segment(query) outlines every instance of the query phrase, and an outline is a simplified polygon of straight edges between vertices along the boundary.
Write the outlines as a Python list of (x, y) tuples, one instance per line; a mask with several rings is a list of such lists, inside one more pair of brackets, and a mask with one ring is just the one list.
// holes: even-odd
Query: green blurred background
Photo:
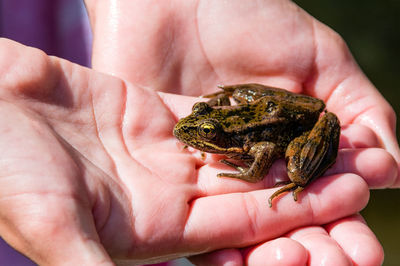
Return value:
[[(298, 5), (319, 20), (332, 28), (344, 38), (361, 68), (389, 102), (397, 113), (397, 136), (399, 140), (400, 88), (400, 69), (399, 65), (400, 57), (400, 0), (386, 0), (382, 1), (372, 0), (295, 0)], [(384, 265), (400, 265), (400, 190), (396, 189), (372, 190), (369, 205), (361, 213), (384, 247), (385, 253)]]

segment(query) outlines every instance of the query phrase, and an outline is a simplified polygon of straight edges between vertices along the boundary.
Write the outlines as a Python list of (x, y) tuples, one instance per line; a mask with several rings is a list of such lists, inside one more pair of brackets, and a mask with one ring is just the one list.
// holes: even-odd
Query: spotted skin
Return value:
[[(203, 97), (211, 99), (207, 102), (200, 102), (195, 104), (190, 115), (178, 121), (173, 130), (174, 135), (182, 142), (201, 151), (211, 153), (224, 154), (229, 158), (242, 161), (242, 166), (227, 160), (220, 161), (236, 169), (239, 173), (219, 173), (217, 177), (230, 177), (252, 182), (257, 182), (263, 179), (274, 161), (279, 158), (285, 158), (287, 163), (287, 171), (290, 182), (274, 193), (269, 199), (269, 205), (272, 206), (272, 199), (286, 191), (293, 190), (293, 195), (295, 202), (298, 195), (310, 182), (324, 173), (336, 160), (339, 142), (340, 130), (340, 123), (336, 115), (330, 112), (321, 113), (325, 110), (325, 105), (322, 100), (308, 96), (294, 93), (282, 89), (270, 87), (259, 84), (241, 84), (229, 86), (220, 86), (221, 91)], [(237, 105), (230, 106), (229, 96), (234, 99)]]

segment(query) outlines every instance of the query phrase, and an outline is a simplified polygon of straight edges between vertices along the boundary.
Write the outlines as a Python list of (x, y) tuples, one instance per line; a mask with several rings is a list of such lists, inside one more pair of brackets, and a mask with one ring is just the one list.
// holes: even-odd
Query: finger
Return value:
[(390, 153), (383, 149), (377, 148), (368, 148), (364, 149), (344, 149), (340, 150), (335, 164), (325, 173), (328, 175), (342, 173), (354, 173), (364, 178), (370, 188), (386, 188), (392, 186), (398, 177), (397, 163), (396, 162)]
[(371, 128), (375, 132), (381, 147), (388, 151), (393, 157), (397, 163), (397, 177), (390, 185), (390, 187), (396, 187), (400, 186), (400, 180), (399, 176), (400, 166), (400, 151), (395, 132), (395, 128), (396, 120), (394, 111), (391, 107), (374, 88), (370, 89), (377, 93), (372, 93), (368, 95), (365, 95), (351, 104), (348, 104), (353, 106), (349, 108), (353, 111), (358, 108), (361, 109), (353, 113), (355, 116), (352, 122)]
[(361, 177), (351, 174), (346, 174), (317, 179), (312, 186), (306, 188), (301, 194), (297, 202), (293, 201), (292, 195), (285, 194), (275, 200), (272, 208), (267, 208), (267, 199), (276, 189), (261, 190), (244, 193), (236, 193), (197, 198), (191, 202), (191, 209), (183, 237), (183, 242), (192, 247), (196, 251), (214, 250), (228, 246), (233, 247), (241, 247), (274, 238), (294, 228), (311, 224), (322, 224), (355, 213), (364, 207), (369, 197), (369, 189)]
[(281, 237), (256, 246), (251, 248), (247, 248), (246, 251), (241, 252), (237, 249), (225, 249), (190, 257), (189, 260), (196, 265), (252, 265), (306, 265), (308, 258), (308, 252), (304, 248), (304, 247), (297, 242), (285, 237)]
[[(351, 124), (342, 127), (340, 142), (340, 149), (353, 148), (358, 150), (340, 150), (337, 162), (331, 169), (327, 171), (328, 174), (350, 172), (360, 175), (365, 178), (365, 179), (371, 188), (376, 188), (399, 187), (399, 166), (392, 154), (385, 150), (383, 144), (373, 130), (364, 125), (358, 124)], [(361, 148), (375, 148), (383, 148), (381, 149), (358, 149)], [(372, 162), (380, 162), (378, 163), (370, 163)]]
[(277, 239), (276, 239), (257, 246), (250, 251), (246, 259), (246, 265), (307, 265), (308, 258), (309, 256), (307, 251), (302, 245), (295, 241), (289, 238), (282, 237)]
[[(386, 150), (378, 148), (362, 148), (358, 149), (340, 149), (335, 163), (324, 175), (329, 175), (345, 173), (353, 173), (364, 178), (370, 188), (386, 188), (392, 186), (398, 177), (397, 164), (391, 155)], [(286, 163), (282, 160), (276, 161), (272, 166), (267, 176), (261, 181), (257, 183), (251, 183), (236, 179), (220, 177), (216, 177), (217, 173), (222, 172), (235, 172), (235, 170), (218, 162), (209, 160), (204, 163), (211, 162), (200, 167), (198, 174), (197, 185), (201, 195), (208, 195), (206, 196), (238, 192), (245, 192), (260, 189), (273, 187), (276, 183), (288, 180), (286, 169)]]
[(215, 265), (215, 266), (222, 265), (231, 265), (233, 266), (238, 265), (243, 265), (243, 260), (241, 252), (237, 249), (224, 249), (208, 253), (189, 257), (188, 259), (193, 263), (198, 266), (202, 266)]
[(354, 265), (382, 265), (384, 257), (383, 249), (379, 242), (372, 231), (365, 223), (365, 222), (360, 215), (353, 215), (330, 224), (325, 227), (331, 237), (340, 245), (342, 249), (352, 261)]
[[(371, 188), (378, 188), (397, 187), (399, 171), (399, 167), (394, 158), (389, 152), (383, 149), (384, 145), (379, 139), (375, 132), (365, 125), (357, 124), (350, 124), (342, 127), (340, 140), (339, 155), (336, 162), (331, 169), (328, 170), (326, 174), (330, 174), (350, 172), (362, 176)], [(383, 148), (381, 149), (364, 149), (367, 148), (375, 148)], [(372, 162), (380, 162), (378, 163), (370, 163)]]
[(363, 125), (357, 124), (351, 124), (342, 126), (339, 147), (339, 149), (348, 148), (370, 148), (374, 147), (379, 148), (383, 148), (376, 135), (370, 128)]
[(307, 249), (309, 253), (309, 260), (307, 265), (352, 265), (351, 261), (343, 251), (339, 245), (331, 238), (323, 228), (316, 226), (312, 226), (310, 227), (302, 228), (288, 234), (290, 238), (297, 241)]
[[(345, 81), (333, 92), (329, 101), (332, 105), (336, 104), (337, 113), (341, 119), (342, 124), (357, 124), (369, 128), (375, 133), (381, 146), (389, 151), (399, 163), (400, 159), (400, 153), (399, 148), (395, 134), (395, 115), (393, 110), (368, 80), (359, 80), (363, 78), (357, 76), (363, 74), (359, 73), (356, 73), (354, 78), (351, 78)], [(363, 84), (356, 84), (363, 87), (363, 89), (355, 90), (353, 85), (358, 82)], [(343, 101), (343, 99), (350, 99), (347, 101)], [(362, 137), (364, 133), (360, 132)], [(358, 77), (359, 81), (355, 81)]]

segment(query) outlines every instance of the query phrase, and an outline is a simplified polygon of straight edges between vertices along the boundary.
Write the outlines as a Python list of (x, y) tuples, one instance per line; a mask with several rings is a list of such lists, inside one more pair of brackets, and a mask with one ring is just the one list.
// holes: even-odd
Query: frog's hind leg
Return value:
[(340, 133), (340, 126), (338, 118), (332, 113), (328, 112), (319, 120), (312, 130), (294, 139), (289, 145), (286, 152), (287, 172), (291, 183), (275, 192), (269, 199), (270, 205), (272, 201), (272, 198), (286, 191), (296, 188), (293, 193), (294, 200), (297, 201), (297, 196), (312, 180), (321, 176), (331, 165), (335, 163), (338, 148)]
[(285, 157), (286, 157), (288, 174), (291, 181), (302, 187), (306, 186), (309, 182), (323, 174), (336, 160), (340, 135), (340, 126), (339, 121), (335, 114), (328, 112), (319, 120), (312, 130), (293, 140), (288, 146)]

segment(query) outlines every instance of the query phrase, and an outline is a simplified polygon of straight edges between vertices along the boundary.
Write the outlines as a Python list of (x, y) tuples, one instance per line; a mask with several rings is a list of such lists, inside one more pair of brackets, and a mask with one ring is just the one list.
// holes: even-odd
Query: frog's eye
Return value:
[(193, 113), (199, 114), (203, 114), (209, 110), (213, 108), (211, 107), (210, 106), (210, 105), (205, 102), (197, 102), (199, 103), (195, 103), (192, 108)]
[(267, 104), (265, 111), (269, 113), (270, 113), (275, 109), (276, 105), (277, 104), (271, 101), (270, 100)]
[(206, 139), (212, 139), (216, 136), (217, 132), (216, 126), (214, 123), (207, 121), (203, 123), (198, 127), (198, 132), (200, 136)]

